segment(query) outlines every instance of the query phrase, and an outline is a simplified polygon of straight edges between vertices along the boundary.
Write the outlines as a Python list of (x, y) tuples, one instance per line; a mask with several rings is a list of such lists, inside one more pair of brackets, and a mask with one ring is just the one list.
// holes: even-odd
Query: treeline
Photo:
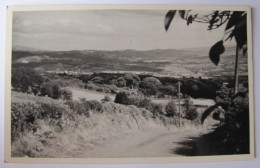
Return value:
[(54, 99), (57, 99), (62, 98), (60, 99), (70, 100), (72, 97), (72, 92), (66, 88), (62, 88), (60, 84), (54, 80), (51, 79), (46, 76), (38, 74), (36, 71), (31, 68), (21, 67), (17, 68), (13, 68), (12, 70), (12, 74), (11, 79), (12, 89), (16, 91), (41, 96), (46, 96), (50, 97)]
[[(214, 99), (218, 90), (219, 90), (222, 84), (221, 82), (206, 79), (186, 78), (184, 77), (179, 79), (171, 77), (156, 77), (149, 75), (125, 74), (99, 73), (96, 73), (88, 75), (77, 75), (59, 74), (57, 78), (63, 79), (70, 78), (67, 80), (80, 80), (84, 85), (83, 87), (90, 90), (94, 90), (99, 92), (116, 94), (123, 90), (127, 90), (134, 89), (142, 92), (145, 96), (150, 97), (162, 98), (167, 97), (176, 97), (178, 93), (178, 81), (182, 82), (181, 83), (181, 92), (184, 98), (188, 96), (195, 98), (207, 98)], [(21, 92), (34, 93), (32, 94), (43, 96), (47, 95), (48, 96), (56, 99), (65, 94), (65, 99), (70, 97), (71, 93), (67, 90), (62, 89), (60, 82), (58, 83), (53, 80), (50, 74), (39, 74), (31, 68), (21, 67), (17, 68), (12, 68), (12, 86), (14, 90)]]
[(222, 84), (221, 81), (216, 80), (189, 78), (160, 77), (156, 77), (151, 75), (124, 74), (100, 73), (96, 73), (89, 75), (81, 75), (77, 77), (85, 83), (87, 88), (91, 82), (99, 86), (106, 85), (115, 86), (119, 88), (137, 89), (142, 92), (146, 96), (152, 96), (160, 98), (167, 96), (173, 97), (177, 96), (178, 88), (178, 81), (182, 82), (181, 83), (181, 90), (180, 90), (184, 97), (186, 96), (190, 96), (194, 98), (208, 98), (212, 99), (216, 97), (216, 91), (218, 91)]

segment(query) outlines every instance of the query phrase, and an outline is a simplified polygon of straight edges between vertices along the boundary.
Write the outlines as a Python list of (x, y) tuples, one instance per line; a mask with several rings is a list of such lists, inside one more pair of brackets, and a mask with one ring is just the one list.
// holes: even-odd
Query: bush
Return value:
[(152, 104), (151, 100), (148, 98), (146, 97), (144, 98), (140, 101), (139, 102), (137, 106), (143, 108), (147, 109), (148, 111), (151, 107), (151, 103)]
[(61, 98), (64, 100), (71, 100), (72, 98), (72, 92), (69, 90), (65, 88), (64, 88), (62, 89), (61, 90)]
[(162, 96), (167, 95), (173, 96), (177, 96), (177, 90), (175, 86), (171, 85), (168, 85), (164, 86), (164, 85), (159, 88), (159, 89), (161, 93), (160, 93)]
[(90, 117), (90, 107), (88, 103), (85, 99), (81, 99), (78, 101), (67, 101), (66, 103), (72, 111), (76, 112), (77, 114), (84, 115), (87, 117)]
[(150, 111), (156, 116), (158, 116), (160, 113), (160, 115), (163, 114), (163, 106), (161, 104), (151, 103), (151, 107), (152, 107)]
[(83, 98), (78, 101), (67, 101), (66, 103), (69, 107), (72, 110), (78, 114), (83, 115), (87, 116), (85, 117), (90, 117), (90, 110), (94, 111), (95, 112), (102, 112), (103, 110), (102, 104), (95, 100), (87, 101), (87, 100)]
[(72, 92), (69, 90), (65, 88), (61, 88), (60, 86), (55, 83), (46, 83), (41, 89), (41, 94), (42, 96), (46, 96), (46, 94), (49, 98), (50, 97), (54, 99), (58, 99), (61, 98), (65, 100), (71, 100), (72, 98)]
[(117, 95), (116, 93), (115, 102), (116, 103), (127, 105), (134, 105), (138, 106), (139, 102), (144, 99), (144, 95), (142, 93), (134, 91), (131, 91), (127, 92), (119, 92)]
[(198, 115), (197, 111), (195, 107), (190, 107), (188, 111), (186, 111), (186, 115), (185, 118), (189, 120), (195, 120), (198, 116)]
[(39, 127), (35, 122), (37, 113), (38, 115), (39, 113), (39, 109), (37, 105), (35, 104), (30, 103), (26, 104), (20, 103), (12, 103), (11, 110), (11, 139), (12, 141), (18, 137), (25, 132), (36, 132), (37, 128), (39, 128)]
[(64, 108), (58, 104), (37, 103), (12, 103), (11, 108), (11, 139), (13, 140), (27, 132), (35, 132), (42, 126), (38, 124), (39, 119), (40, 120), (44, 120), (46, 122), (56, 130), (54, 131), (62, 131), (64, 123), (63, 122), (62, 118), (66, 113), (68, 116), (68, 118), (73, 117), (68, 115), (71, 114)]
[(167, 116), (175, 116), (177, 113), (176, 106), (174, 101), (171, 101), (166, 105), (165, 110)]
[(61, 97), (62, 93), (61, 89), (58, 85), (50, 83), (48, 83), (44, 85), (41, 89), (41, 95), (50, 97), (54, 99), (59, 99), (57, 98)]
[(140, 79), (138, 75), (130, 74), (126, 74), (124, 77), (124, 78), (126, 82), (126, 86), (132, 88), (137, 88), (139, 85), (141, 80)]
[(212, 99), (216, 97), (216, 92), (219, 88), (217, 84), (214, 82), (209, 80), (203, 79), (194, 79), (190, 78), (188, 79), (183, 79), (181, 87), (181, 93), (184, 94), (188, 95), (194, 98), (205, 98)]
[(250, 133), (249, 126), (249, 102), (248, 93), (244, 96), (246, 97), (240, 96), (235, 96), (229, 106), (226, 112), (225, 113), (225, 123), (224, 125), (226, 133), (226, 137), (227, 141), (223, 144), (230, 148), (230, 150), (234, 153), (249, 153), (249, 131)]
[(116, 84), (117, 87), (126, 87), (126, 81), (124, 77), (121, 77), (117, 79)]
[(98, 112), (102, 112), (103, 110), (102, 104), (99, 102), (95, 100), (89, 100), (91, 101), (86, 101), (86, 102), (89, 106), (91, 110)]
[(115, 101), (115, 103), (124, 104), (125, 105), (129, 105), (128, 96), (126, 92), (118, 92), (120, 93), (116, 94)]
[(36, 73), (37, 72), (32, 69), (28, 68), (21, 67), (23, 68), (13, 68), (12, 71), (12, 76), (11, 80), (12, 86), (16, 91), (29, 93), (29, 94), (33, 93), (35, 94), (39, 94), (41, 86), (44, 80), (40, 75)]
[(195, 106), (193, 106), (193, 102), (189, 99), (191, 98), (186, 98), (184, 101), (184, 105), (185, 115), (186, 113), (185, 118), (189, 120), (194, 120), (196, 119), (198, 115), (197, 110)]
[(148, 77), (144, 79), (142, 79), (144, 80), (140, 83), (139, 88), (141, 92), (148, 96), (155, 95), (157, 95), (159, 91), (159, 89), (162, 85), (162, 83), (156, 78), (152, 77)]
[(149, 110), (154, 116), (158, 116), (160, 114), (164, 114), (163, 106), (160, 104), (155, 103), (151, 102), (151, 100), (145, 97), (145, 98), (140, 101), (139, 102), (137, 105), (137, 107), (144, 108), (147, 110)]

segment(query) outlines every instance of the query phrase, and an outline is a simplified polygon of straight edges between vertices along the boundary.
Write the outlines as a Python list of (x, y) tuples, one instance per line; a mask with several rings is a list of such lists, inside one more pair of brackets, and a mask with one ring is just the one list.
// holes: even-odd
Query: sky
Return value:
[(164, 28), (164, 17), (168, 10), (82, 10), (80, 11), (36, 11), (14, 12), (13, 17), (13, 24), (12, 45), (15, 46), (45, 50), (57, 51), (64, 50), (117, 50), (132, 49), (139, 50), (162, 49), (178, 49), (204, 47), (210, 47), (218, 41), (221, 40), (224, 34), (224, 25), (218, 29), (209, 31), (207, 29), (208, 24), (194, 23), (188, 26), (187, 25), (186, 21), (181, 19), (177, 13), (174, 18), (167, 33)]

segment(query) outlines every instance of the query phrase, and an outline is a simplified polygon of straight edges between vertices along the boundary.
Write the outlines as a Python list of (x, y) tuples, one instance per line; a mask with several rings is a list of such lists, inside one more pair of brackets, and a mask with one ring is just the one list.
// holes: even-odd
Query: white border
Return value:
[[(224, 165), (232, 165), (237, 167), (246, 166), (247, 167), (247, 164), (249, 164), (249, 162), (239, 162), (236, 164), (236, 163), (231, 163), (231, 164), (220, 164), (224, 166)], [(200, 165), (196, 164), (198, 167), (204, 166), (200, 164)], [(184, 167), (188, 166), (187, 167), (190, 167), (190, 165), (186, 165), (186, 164), (184, 164), (185, 166)], [(220, 166), (219, 164), (214, 164), (216, 168), (216, 166)], [(255, 57), (256, 62), (258, 59)], [(251, 119), (253, 117), (252, 115), (250, 116)], [(185, 1), (182, 1), (182, 3), (185, 3)], [(2, 87), (0, 91), (2, 91), (3, 88)], [(213, 164), (207, 164), (209, 166), (209, 165), (213, 165)], [(221, 161), (226, 161), (221, 159)], [(8, 165), (8, 167), (13, 165)], [(260, 5), (258, 4), (257, 8)], [(193, 2), (196, 0), (192, 1)], [(256, 45), (254, 45), (255, 47)], [(253, 161), (255, 163), (255, 161)], [(250, 162), (251, 164), (252, 162)], [(20, 167), (21, 165), (19, 165)], [(234, 3), (234, 0), (233, 3)], [(2, 49), (2, 46), (1, 46)], [(256, 76), (257, 79), (257, 76)], [(257, 88), (256, 88), (257, 91)], [(179, 167), (180, 165), (178, 166)], [(2, 80), (2, 78), (1, 79)], [(183, 166), (183, 164), (182, 165)], [(56, 167), (58, 167), (56, 166)], [(190, 2), (191, 3), (191, 2)], [(232, 3), (232, 2), (231, 2)], [(1, 37), (2, 38), (2, 37)], [(2, 39), (1, 39), (2, 40)], [(252, 50), (251, 50), (252, 51)], [(2, 53), (2, 52), (1, 52)], [(4, 60), (4, 59), (3, 59)], [(3, 72), (3, 71), (2, 71)], [(252, 80), (252, 79), (251, 79)], [(257, 81), (257, 80), (256, 80)], [(256, 96), (257, 97), (257, 96)], [(2, 109), (1, 109), (2, 110)], [(259, 127), (258, 128), (259, 128)], [(70, 160), (70, 159), (69, 159)], [(6, 164), (5, 164), (6, 165)], [(249, 166), (249, 165), (248, 165)], [(25, 167), (26, 167), (26, 166)], [(38, 167), (38, 166), (37, 166)], [(221, 166), (222, 167), (222, 166)]]

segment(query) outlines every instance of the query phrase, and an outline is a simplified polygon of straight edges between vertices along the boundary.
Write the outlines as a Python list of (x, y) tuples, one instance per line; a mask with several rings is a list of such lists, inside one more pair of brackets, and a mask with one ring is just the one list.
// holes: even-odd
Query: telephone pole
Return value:
[(238, 46), (236, 46), (236, 53), (235, 68), (235, 75), (234, 84), (235, 82), (234, 86), (235, 84), (234, 89), (234, 94), (237, 94), (238, 90), (238, 71), (239, 61), (239, 57)]
[(179, 127), (181, 127), (181, 109), (180, 104), (181, 106), (180, 99), (180, 86), (181, 84), (179, 80), (178, 82), (178, 95), (179, 109)]

